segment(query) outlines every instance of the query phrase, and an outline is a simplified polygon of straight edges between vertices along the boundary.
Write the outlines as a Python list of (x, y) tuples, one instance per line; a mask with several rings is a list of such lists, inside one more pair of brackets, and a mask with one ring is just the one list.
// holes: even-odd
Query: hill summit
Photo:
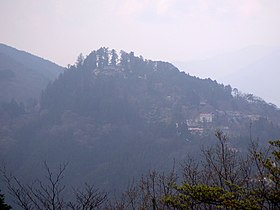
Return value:
[[(64, 74), (46, 89), (41, 99), (41, 108), (51, 110), (52, 113), (58, 113), (62, 114), (64, 110), (69, 110), (82, 115), (91, 116), (103, 122), (109, 122), (120, 121), (129, 123), (136, 120), (151, 124), (163, 123), (165, 125), (179, 126), (183, 124), (188, 131), (199, 131), (199, 133), (212, 132), (216, 129), (225, 129), (232, 133), (238, 132), (240, 134), (246, 123), (265, 121), (278, 125), (279, 121), (280, 113), (277, 107), (271, 104), (268, 104), (260, 98), (250, 94), (243, 94), (229, 85), (225, 86), (209, 79), (200, 79), (180, 71), (174, 66), (168, 62), (144, 60), (142, 56), (136, 57), (133, 52), (128, 53), (121, 51), (119, 56), (115, 50), (110, 50), (104, 47), (92, 52), (85, 58), (80, 54), (75, 65), (69, 67), (68, 71)], [(249, 131), (247, 129), (244, 134)]]

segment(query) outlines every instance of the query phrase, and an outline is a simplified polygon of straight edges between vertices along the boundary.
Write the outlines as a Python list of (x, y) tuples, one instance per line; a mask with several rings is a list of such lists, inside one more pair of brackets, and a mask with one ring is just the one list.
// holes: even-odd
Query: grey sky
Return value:
[(274, 0), (117, 0), (5, 0), (0, 0), (0, 23), (1, 29), (0, 42), (16, 47), (53, 61), (63, 66), (74, 63), (79, 52), (87, 54), (92, 50), (104, 46), (121, 50), (133, 51), (138, 55), (142, 54), (145, 58), (172, 61), (177, 60), (188, 60), (194, 58), (199, 58), (232, 49), (236, 49), (251, 45), (280, 45), (280, 0)]

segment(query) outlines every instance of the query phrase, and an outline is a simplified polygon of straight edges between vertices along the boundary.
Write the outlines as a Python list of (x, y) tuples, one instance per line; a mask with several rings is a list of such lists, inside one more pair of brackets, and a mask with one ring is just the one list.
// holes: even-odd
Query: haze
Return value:
[[(227, 1), (217, 0), (199, 0), (195, 1), (187, 0), (121, 0), (117, 1), (109, 0), (98, 1), (84, 0), (77, 1), (71, 0), (50, 0), (46, 1), (30, 0), (1, 0), (0, 5), (0, 23), (1, 27), (0, 42), (21, 49), (50, 60), (63, 66), (74, 63), (79, 53), (87, 54), (92, 50), (104, 46), (120, 50), (133, 51), (138, 55), (142, 55), (146, 58), (156, 60), (165, 60), (171, 62), (189, 62), (193, 60), (202, 60), (216, 55), (241, 49), (252, 46), (276, 47), (280, 45), (280, 0), (231, 0)], [(193, 74), (204, 77), (218, 78), (226, 69), (214, 68), (207, 72), (192, 71), (192, 68), (187, 66), (185, 70)], [(269, 101), (280, 105), (280, 101), (277, 92), (269, 89), (270, 97), (266, 93), (259, 95)], [(247, 85), (248, 89), (255, 94), (259, 94), (255, 86)], [(230, 83), (234, 81), (221, 78), (222, 82)], [(233, 86), (243, 86), (237, 83)]]

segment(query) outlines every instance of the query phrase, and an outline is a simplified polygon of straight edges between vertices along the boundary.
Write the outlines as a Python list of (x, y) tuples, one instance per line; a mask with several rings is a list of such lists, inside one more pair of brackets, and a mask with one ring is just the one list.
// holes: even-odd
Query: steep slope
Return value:
[[(215, 129), (222, 129), (232, 137), (232, 146), (242, 151), (249, 142), (251, 132), (251, 138), (260, 137), (262, 144), (267, 144), (267, 139), (280, 137), (279, 127), (280, 111), (275, 107), (252, 95), (243, 95), (229, 86), (225, 86), (209, 79), (200, 79), (181, 72), (171, 64), (166, 62), (145, 60), (131, 53), (121, 52), (119, 60), (115, 51), (103, 47), (84, 58), (79, 57), (77, 64), (70, 67), (45, 89), (40, 100), (40, 110), (27, 113), (21, 112), (20, 106), (14, 103), (12, 111), (11, 106), (3, 107), (0, 111), (5, 127), (1, 132), (5, 135), (2, 142), (6, 149), (0, 158), (7, 160), (17, 172), (27, 179), (37, 175), (37, 166), (45, 159), (52, 165), (64, 162), (70, 162), (67, 181), (73, 185), (78, 185), (84, 182), (95, 182), (102, 188), (112, 192), (116, 190), (122, 190), (128, 186), (129, 182), (154, 168), (165, 170), (172, 167), (173, 160), (180, 161), (187, 155), (196, 155), (201, 147), (213, 144)], [(8, 115), (17, 109), (17, 115)]]
[(20, 51), (16, 49), (0, 43), (0, 86), (1, 90), (0, 95), (0, 102), (7, 102), (13, 99), (26, 102), (29, 98), (39, 98), (41, 91), (46, 87), (48, 83), (56, 78), (59, 74), (63, 72), (63, 68), (51, 62), (30, 54), (24, 51)]

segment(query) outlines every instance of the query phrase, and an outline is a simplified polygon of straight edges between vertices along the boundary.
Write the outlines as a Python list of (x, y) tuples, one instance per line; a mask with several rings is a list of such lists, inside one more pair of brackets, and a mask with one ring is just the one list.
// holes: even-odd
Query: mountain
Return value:
[(51, 62), (38, 57), (26, 52), (22, 51), (16, 49), (0, 43), (0, 86), (1, 90), (0, 95), (0, 102), (7, 102), (13, 99), (24, 102), (31, 98), (39, 99), (42, 90), (46, 87), (48, 83), (56, 78), (59, 74), (63, 72), (63, 68)]
[(251, 94), (242, 94), (238, 90), (209, 79), (201, 79), (179, 71), (175, 66), (167, 62), (146, 60), (141, 56), (135, 56), (133, 52), (127, 53), (123, 51), (119, 54), (107, 48), (101, 48), (90, 53), (86, 58), (79, 56), (76, 64), (71, 66), (45, 88), (41, 95), (38, 108), (26, 111), (22, 105), (14, 101), (0, 108), (0, 125), (2, 137), (0, 141), (1, 148), (5, 148), (0, 155), (0, 159), (8, 163), (11, 169), (25, 180), (29, 180), (41, 173), (37, 167), (45, 160), (52, 166), (69, 161), (67, 184), (77, 186), (85, 182), (94, 183), (102, 189), (112, 192), (118, 192), (124, 189), (135, 179), (152, 169), (158, 169), (164, 171), (172, 167), (174, 160), (180, 162), (188, 155), (192, 155), (197, 158), (201, 147), (213, 145), (215, 141), (215, 132), (218, 128), (228, 134), (231, 140), (231, 146), (238, 151), (243, 152), (252, 139), (260, 138), (260, 145), (267, 145), (267, 139), (280, 138), (280, 112), (278, 108)]
[(244, 92), (251, 93), (262, 97), (267, 101), (276, 104), (279, 108), (280, 104), (280, 100), (275, 89), (279, 80), (275, 79), (280, 77), (279, 71), (280, 65), (279, 57), (280, 55), (280, 48), (274, 47), (254, 46), (250, 46), (239, 50), (221, 54), (201, 60), (191, 60), (183, 62), (175, 62), (176, 65), (180, 67), (180, 69), (202, 78), (214, 78), (220, 82), (230, 84), (234, 87), (236, 87)]

